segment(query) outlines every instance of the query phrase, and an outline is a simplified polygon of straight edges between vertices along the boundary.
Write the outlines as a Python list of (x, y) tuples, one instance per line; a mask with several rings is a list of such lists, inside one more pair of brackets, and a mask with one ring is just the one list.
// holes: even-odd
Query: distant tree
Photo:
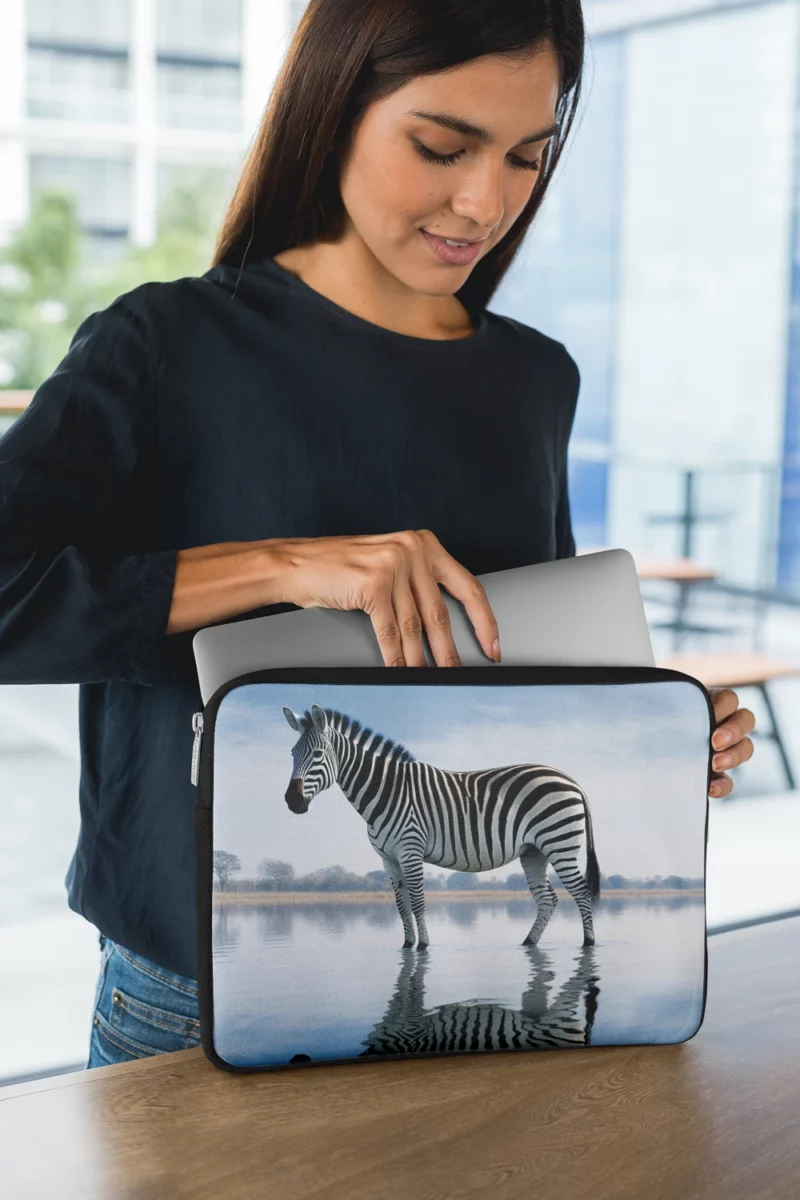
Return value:
[(470, 872), (453, 872), (447, 880), (446, 887), (451, 890), (472, 890), (477, 888), (478, 884), (475, 874)]
[(446, 885), (446, 876), (440, 872), (435, 874), (424, 874), (424, 886), (426, 890), (442, 890)]
[(620, 874), (614, 874), (607, 877), (606, 884), (610, 889), (624, 889), (629, 886), (629, 882), (627, 878)]
[(330, 892), (335, 891), (361, 891), (374, 890), (373, 882), (364, 875), (358, 875), (348, 871), (339, 864), (323, 868), (304, 876), (298, 877), (294, 883), (297, 890)]
[(392, 890), (392, 886), (386, 871), (381, 869), (371, 871), (367, 872), (366, 877), (371, 883), (375, 890), (387, 891)]
[(239, 857), (234, 854), (223, 851), (214, 851), (213, 858), (213, 870), (219, 880), (220, 890), (225, 890), (231, 875), (241, 870), (241, 865)]
[(520, 891), (527, 890), (528, 887), (525, 875), (521, 872), (516, 872), (509, 875), (505, 881), (505, 887), (509, 890)]
[(295, 872), (291, 864), (280, 860), (265, 859), (259, 865), (257, 871), (257, 880), (260, 888), (264, 890), (290, 890), (294, 881)]
[(682, 877), (673, 874), (666, 877), (662, 884), (667, 888), (683, 890), (687, 888), (689, 885), (688, 881)]

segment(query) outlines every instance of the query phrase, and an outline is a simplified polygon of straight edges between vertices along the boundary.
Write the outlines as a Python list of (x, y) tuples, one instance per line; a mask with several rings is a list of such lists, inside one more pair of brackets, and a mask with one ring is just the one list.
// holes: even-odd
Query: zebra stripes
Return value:
[(574, 968), (570, 976), (551, 998), (549, 992), (554, 973), (550, 957), (538, 947), (527, 947), (526, 952), (530, 965), (530, 979), (519, 1009), (511, 1009), (489, 1001), (475, 1000), (445, 1004), (428, 1011), (425, 1005), (424, 978), (428, 963), (428, 955), (417, 955), (405, 959), (385, 1015), (364, 1039), (362, 1055), (379, 1055), (563, 1048), (589, 1045), (598, 1004), (599, 983), (593, 947), (583, 947), (576, 956)]
[[(584, 946), (594, 945), (592, 903), (599, 895), (599, 869), (595, 853), (591, 816), (586, 793), (574, 779), (552, 767), (532, 762), (470, 771), (452, 771), (417, 761), (405, 747), (342, 713), (315, 704), (302, 715), (282, 707), (288, 724), (301, 735), (292, 750), (293, 770), (285, 798), (290, 811), (304, 813), (315, 795), (336, 783), (366, 823), (370, 842), (381, 858), (394, 891), (405, 934), (404, 949), (417, 943), (419, 950), (430, 944), (425, 921), (423, 863), (469, 872), (489, 871), (519, 859), (536, 907), (536, 918), (523, 944), (536, 946), (555, 908), (558, 899), (547, 877), (548, 862), (577, 904), (582, 921)], [(576, 859), (585, 839), (586, 871), (582, 873)]]

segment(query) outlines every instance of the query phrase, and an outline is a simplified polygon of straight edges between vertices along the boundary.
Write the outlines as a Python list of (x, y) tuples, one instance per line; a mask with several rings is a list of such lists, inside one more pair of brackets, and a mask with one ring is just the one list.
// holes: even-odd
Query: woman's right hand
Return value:
[(446, 551), (434, 534), (427, 529), (401, 531), (388, 534), (270, 539), (270, 547), (280, 554), (281, 602), (294, 604), (302, 608), (317, 607), (344, 610), (361, 609), (369, 615), (386, 666), (427, 666), (421, 635), (424, 628), (437, 666), (461, 666), (451, 629), (448, 609), (438, 584), (463, 604), (486, 656), (494, 660), (493, 643), (499, 636), (498, 626), (481, 582)]

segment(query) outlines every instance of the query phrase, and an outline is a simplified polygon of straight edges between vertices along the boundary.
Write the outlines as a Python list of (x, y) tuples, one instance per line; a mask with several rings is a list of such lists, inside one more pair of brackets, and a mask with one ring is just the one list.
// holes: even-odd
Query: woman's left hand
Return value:
[(712, 699), (717, 724), (711, 738), (711, 743), (715, 752), (712, 761), (712, 781), (708, 795), (716, 797), (726, 796), (732, 791), (733, 782), (724, 772), (750, 759), (754, 751), (754, 742), (747, 735), (755, 728), (755, 716), (748, 708), (738, 708), (739, 701), (737, 693), (730, 688), (709, 689)]

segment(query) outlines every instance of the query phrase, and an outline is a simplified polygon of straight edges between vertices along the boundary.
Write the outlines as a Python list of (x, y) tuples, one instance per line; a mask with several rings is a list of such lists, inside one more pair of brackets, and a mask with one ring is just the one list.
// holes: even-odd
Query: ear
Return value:
[(295, 730), (299, 732), (299, 726), (297, 717), (289, 707), (283, 706), (283, 712), (289, 725)]
[(311, 710), (313, 723), (320, 732), (324, 732), (327, 725), (327, 719), (324, 710), (317, 704), (313, 704)]

